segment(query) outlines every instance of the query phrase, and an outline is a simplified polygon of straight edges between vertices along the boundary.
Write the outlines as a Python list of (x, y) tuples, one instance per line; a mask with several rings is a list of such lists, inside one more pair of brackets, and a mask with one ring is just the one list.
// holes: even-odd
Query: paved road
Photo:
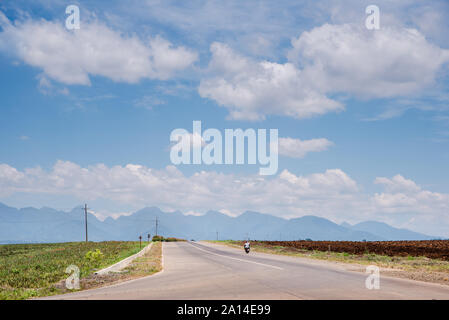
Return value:
[(242, 250), (207, 243), (179, 242), (179, 243), (163, 243), (164, 271), (152, 276), (126, 282), (117, 285), (59, 296), (49, 297), (53, 299), (449, 299), (449, 286), (385, 277), (381, 277), (379, 290), (369, 290), (365, 288), (366, 274), (349, 270), (347, 265), (333, 263), (302, 258), (272, 255), (252, 252), (247, 256)]

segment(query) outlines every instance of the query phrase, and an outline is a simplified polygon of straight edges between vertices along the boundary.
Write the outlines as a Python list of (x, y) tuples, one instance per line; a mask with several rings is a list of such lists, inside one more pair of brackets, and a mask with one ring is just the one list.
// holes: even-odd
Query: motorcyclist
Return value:
[(250, 244), (249, 240), (247, 240), (244, 245), (244, 247), (245, 251), (246, 249), (250, 249)]

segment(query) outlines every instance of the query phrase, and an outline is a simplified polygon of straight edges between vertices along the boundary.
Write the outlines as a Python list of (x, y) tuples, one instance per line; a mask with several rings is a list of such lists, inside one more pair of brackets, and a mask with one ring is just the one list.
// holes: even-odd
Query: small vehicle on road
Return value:
[(249, 241), (246, 241), (244, 245), (244, 249), (247, 254), (250, 252), (250, 245)]

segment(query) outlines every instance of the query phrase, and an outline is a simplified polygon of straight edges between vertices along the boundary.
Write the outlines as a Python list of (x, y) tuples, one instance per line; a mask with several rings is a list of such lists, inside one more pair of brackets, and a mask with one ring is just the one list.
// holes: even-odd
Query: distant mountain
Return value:
[(350, 228), (353, 226), (349, 224), (350, 223), (344, 222), (340, 224), (342, 226), (346, 228)]
[(437, 237), (428, 236), (420, 233), (415, 232), (405, 229), (400, 229), (392, 227), (386, 223), (374, 221), (365, 221), (367, 222), (362, 222), (350, 227), (353, 230), (362, 231), (372, 233), (389, 240), (427, 240), (436, 239)]
[[(408, 230), (394, 228), (384, 223), (372, 221), (363, 222), (353, 226), (347, 223), (339, 225), (329, 220), (311, 215), (288, 220), (266, 214), (248, 211), (236, 217), (231, 217), (216, 211), (210, 211), (200, 216), (184, 215), (180, 212), (164, 212), (156, 207), (146, 207), (128, 216), (121, 216), (117, 219), (108, 218), (102, 222), (93, 215), (88, 213), (88, 228), (89, 240), (93, 241), (114, 240), (135, 240), (142, 234), (145, 240), (148, 233), (155, 235), (156, 218), (158, 222), (158, 234), (165, 236), (173, 236), (188, 239), (223, 239), (242, 239), (246, 238), (262, 240), (298, 240), (302, 239), (323, 240), (350, 240), (355, 241), (368, 240), (423, 240), (436, 238)], [(80, 206), (69, 212), (60, 211), (49, 208), (28, 208), (16, 209), (0, 203), (0, 243), (51, 242), (84, 241), (84, 214)]]
[(324, 218), (309, 215), (289, 220), (283, 227), (283, 231), (287, 233), (287, 239), (294, 235), (296, 240), (309, 238), (313, 240), (343, 240), (354, 241), (367, 240), (371, 241), (378, 240), (386, 240), (386, 239), (373, 233), (349, 229), (344, 227)]
[[(0, 243), (17, 242), (56, 242), (77, 241), (82, 240), (84, 232), (84, 215), (81, 207), (75, 208), (70, 212), (59, 211), (49, 208), (43, 208), (39, 209), (33, 208), (27, 208), (17, 209), (0, 204)], [(95, 241), (99, 241), (108, 238), (113, 239), (114, 235), (109, 233), (108, 228), (92, 214), (88, 214), (89, 228), (89, 239)]]

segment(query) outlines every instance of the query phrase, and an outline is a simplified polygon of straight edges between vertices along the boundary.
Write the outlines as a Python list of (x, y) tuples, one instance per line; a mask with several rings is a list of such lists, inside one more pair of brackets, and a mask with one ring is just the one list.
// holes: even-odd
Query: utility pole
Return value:
[(218, 242), (218, 231), (216, 231), (216, 239)]
[(142, 237), (140, 234), (139, 238), (140, 244), (140, 248), (141, 250), (142, 242)]
[(158, 217), (156, 217), (155, 224), (156, 237), (158, 234)]
[(87, 218), (87, 210), (88, 208), (86, 203), (84, 207), (85, 219), (85, 241), (87, 244), (88, 240), (88, 233)]

